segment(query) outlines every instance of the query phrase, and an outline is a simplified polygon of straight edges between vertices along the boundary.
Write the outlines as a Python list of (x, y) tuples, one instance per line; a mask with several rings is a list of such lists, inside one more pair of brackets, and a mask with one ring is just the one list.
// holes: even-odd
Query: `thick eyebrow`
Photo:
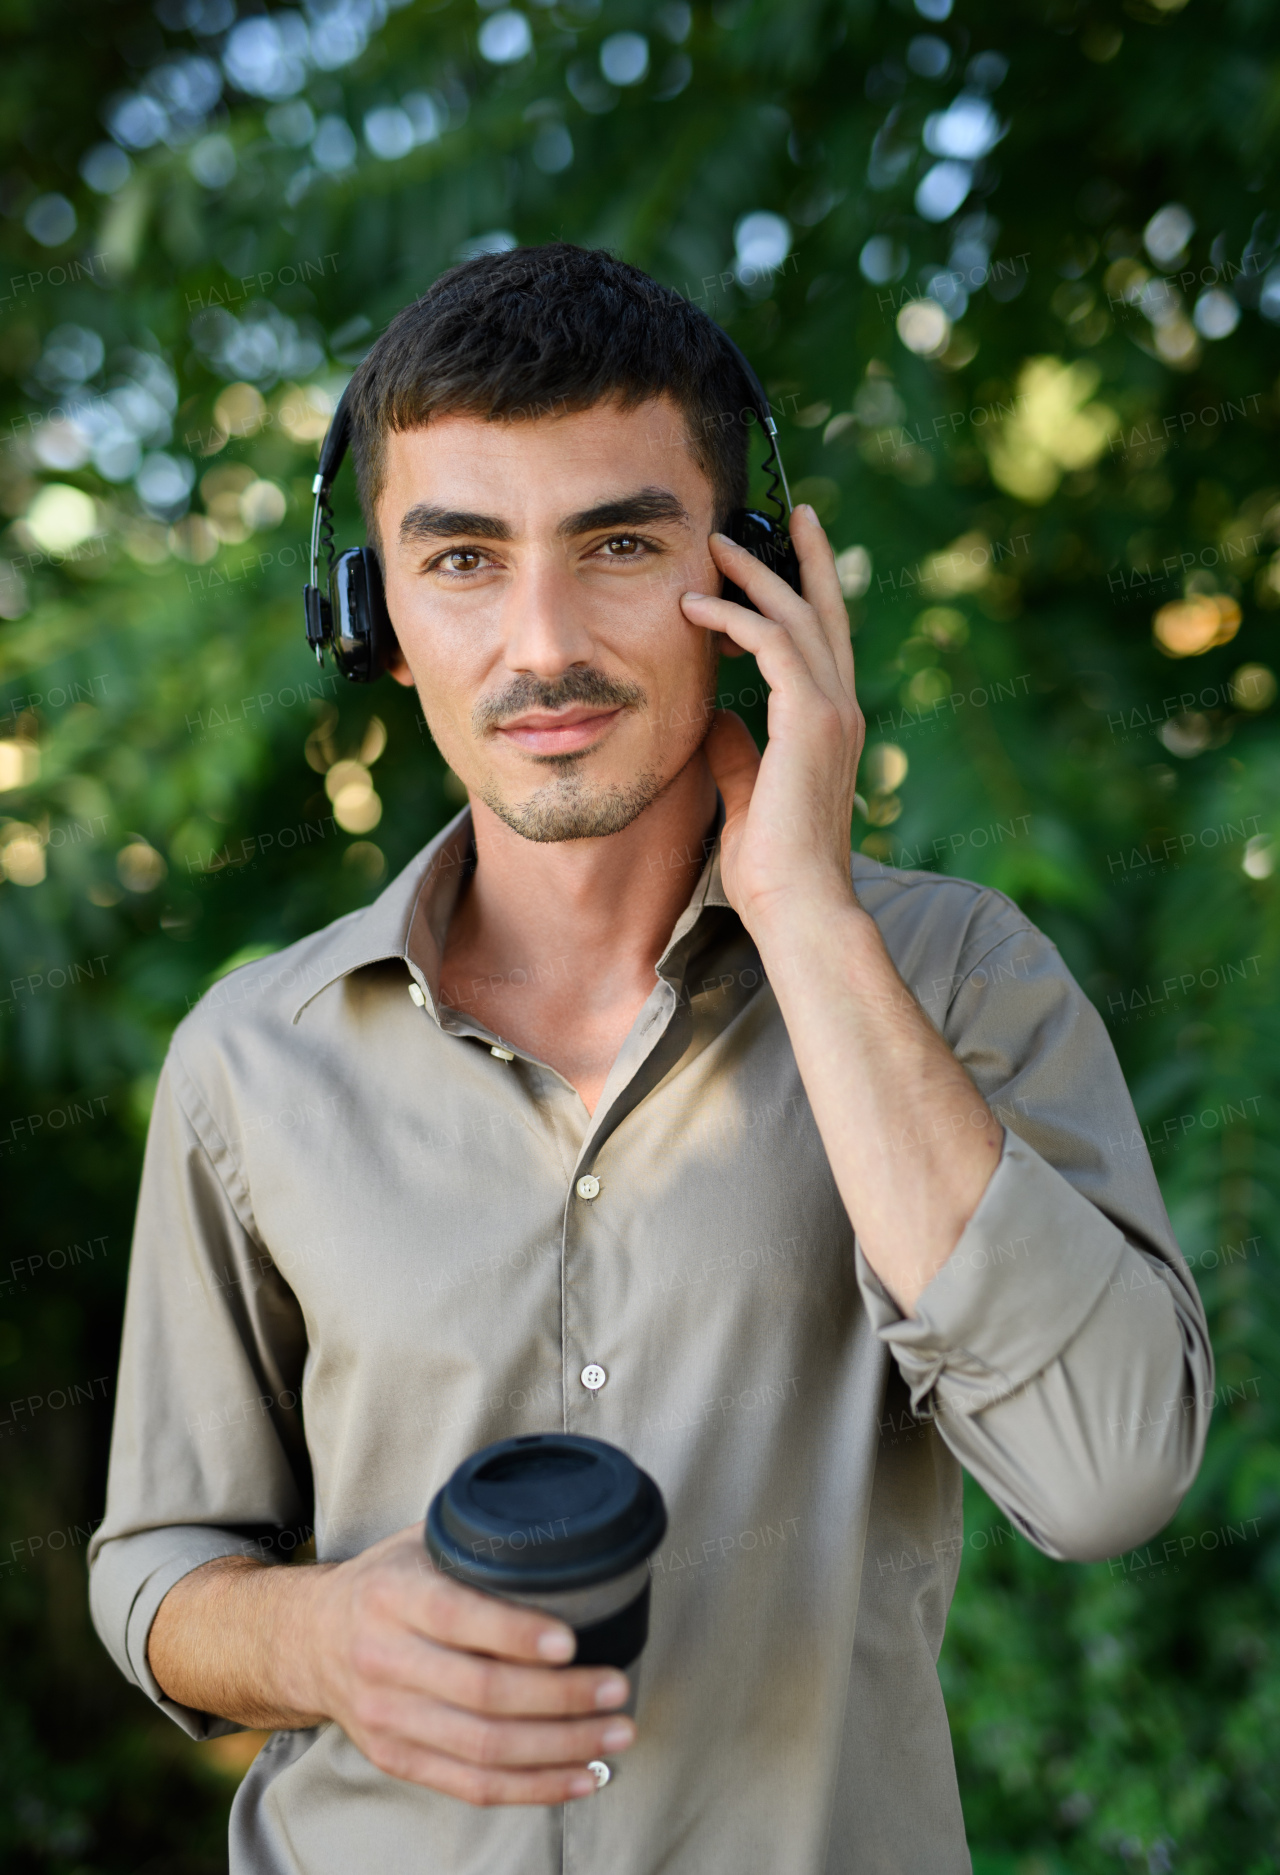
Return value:
[(407, 511), (400, 524), (399, 537), (401, 543), (447, 537), (466, 536), (491, 540), (511, 540), (513, 536), (510, 526), (498, 517), (419, 504)]
[[(556, 529), (561, 538), (571, 538), (603, 528), (635, 526), (664, 521), (687, 524), (690, 516), (674, 493), (657, 487), (648, 487), (603, 502), (565, 518)], [(514, 537), (510, 525), (498, 517), (419, 503), (405, 513), (399, 528), (400, 543), (461, 536), (506, 542)]]
[(663, 521), (687, 524), (689, 520), (687, 510), (675, 495), (667, 490), (655, 487), (646, 487), (628, 494), (604, 501), (589, 509), (566, 517), (558, 526), (557, 533), (563, 538), (570, 538), (604, 528), (628, 527)]

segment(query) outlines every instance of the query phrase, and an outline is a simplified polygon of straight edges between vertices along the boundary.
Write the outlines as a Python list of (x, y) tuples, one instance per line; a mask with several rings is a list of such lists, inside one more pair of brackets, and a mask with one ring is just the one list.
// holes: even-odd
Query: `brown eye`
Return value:
[(641, 547), (640, 541), (634, 537), (628, 536), (619, 536), (612, 539), (606, 544), (611, 557), (634, 557)]
[(449, 570), (457, 572), (468, 572), (475, 569), (480, 563), (480, 555), (473, 550), (454, 550), (445, 555), (443, 563)]

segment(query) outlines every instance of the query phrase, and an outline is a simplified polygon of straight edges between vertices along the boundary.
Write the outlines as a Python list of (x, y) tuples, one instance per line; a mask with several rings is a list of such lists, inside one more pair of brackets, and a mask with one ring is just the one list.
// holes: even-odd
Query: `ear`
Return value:
[(746, 655), (745, 647), (738, 644), (726, 634), (717, 632), (712, 634), (719, 657), (739, 658)]
[[(739, 646), (726, 634), (722, 632), (707, 633), (713, 647), (716, 663), (723, 657), (738, 657), (744, 655), (743, 648)], [(716, 576), (716, 583), (709, 589), (715, 596), (732, 597), (738, 596), (737, 591), (715, 568), (713, 560), (711, 569)]]
[(397, 641), (394, 653), (385, 666), (385, 673), (403, 687), (412, 688), (415, 681), (402, 651)]

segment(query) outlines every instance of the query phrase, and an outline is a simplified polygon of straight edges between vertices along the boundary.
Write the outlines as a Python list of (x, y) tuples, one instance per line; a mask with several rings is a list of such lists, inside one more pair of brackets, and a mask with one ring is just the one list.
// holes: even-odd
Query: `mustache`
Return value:
[(554, 680), (541, 680), (530, 674), (517, 677), (499, 693), (478, 703), (472, 711), (472, 727), (478, 736), (533, 709), (556, 711), (574, 705), (606, 709), (644, 707), (648, 695), (640, 685), (610, 677), (590, 667), (574, 666)]

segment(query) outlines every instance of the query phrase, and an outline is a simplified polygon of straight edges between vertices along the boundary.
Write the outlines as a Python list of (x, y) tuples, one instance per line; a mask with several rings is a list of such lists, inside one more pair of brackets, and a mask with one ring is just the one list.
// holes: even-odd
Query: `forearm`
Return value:
[(800, 1073), (839, 1191), (869, 1264), (901, 1308), (909, 1312), (925, 1286), (947, 1260), (972, 1216), (1001, 1156), (1002, 1131), (971, 1079), (926, 1017), (896, 971), (872, 918), (859, 909), (851, 891), (846, 904), (840, 898), (789, 903), (776, 922), (753, 932), (788, 1031)]
[(315, 1677), (311, 1663), (318, 1602), (333, 1565), (294, 1567), (267, 1566), (242, 1557), (226, 1557), (206, 1564), (184, 1576), (165, 1596), (152, 1624), (147, 1648), (149, 1664), (164, 1693), (182, 1705), (259, 1729), (298, 1729), (320, 1723), (326, 1715), (316, 1709)]

